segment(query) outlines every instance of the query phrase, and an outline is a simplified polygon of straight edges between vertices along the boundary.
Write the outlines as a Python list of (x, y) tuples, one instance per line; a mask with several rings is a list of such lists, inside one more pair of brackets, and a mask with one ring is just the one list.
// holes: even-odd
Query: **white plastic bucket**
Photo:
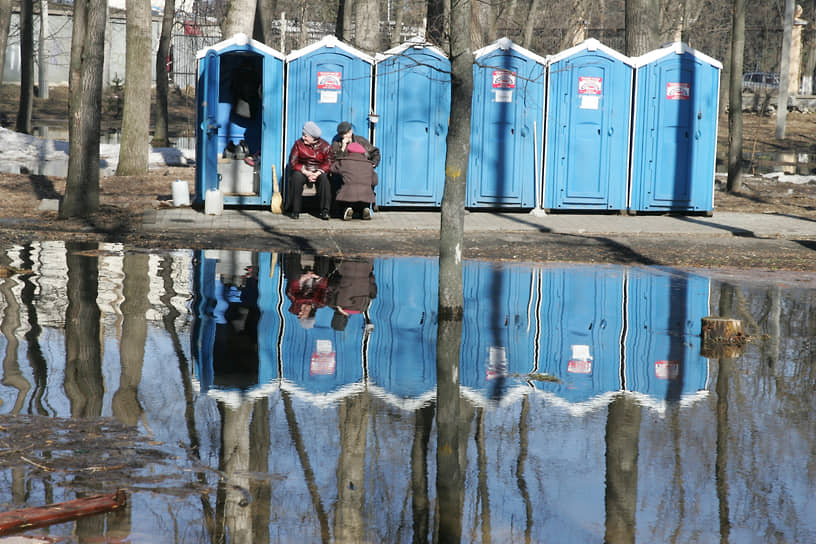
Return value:
[(172, 184), (172, 189), (173, 205), (177, 207), (182, 206), (190, 206), (189, 193), (189, 186), (187, 182), (177, 179)]
[(205, 213), (208, 215), (221, 215), (223, 211), (223, 203), (222, 192), (218, 189), (208, 189), (205, 194)]

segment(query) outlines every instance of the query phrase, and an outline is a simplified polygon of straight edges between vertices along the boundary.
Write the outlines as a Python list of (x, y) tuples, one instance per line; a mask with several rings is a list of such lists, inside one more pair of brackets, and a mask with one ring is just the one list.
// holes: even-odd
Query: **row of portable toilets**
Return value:
[[(533, 270), (526, 267), (496, 267), (484, 262), (464, 263), (464, 310), (459, 382), (474, 398), (499, 400), (518, 388), (525, 392), (530, 386), (570, 403), (583, 403), (623, 390), (641, 393), (659, 401), (679, 400), (681, 396), (694, 395), (708, 388), (708, 360), (700, 351), (700, 323), (709, 313), (709, 279), (696, 274), (630, 267), (557, 266)], [(352, 312), (341, 331), (334, 326), (332, 307), (318, 309), (310, 326), (304, 327), (292, 310), (285, 279), (275, 254), (261, 253), (253, 261), (250, 252), (202, 251), (195, 260), (193, 350), (194, 372), (202, 393), (214, 390), (256, 392), (279, 383), (316, 400), (347, 394), (363, 381), (396, 404), (406, 407), (426, 402), (436, 389), (438, 263), (432, 259), (383, 259), (372, 262), (377, 294), (364, 312)], [(257, 271), (251, 283), (242, 277), (248, 268)], [(534, 379), (535, 375), (549, 375), (551, 380)]]
[[(720, 62), (677, 42), (636, 58), (627, 57), (592, 39), (548, 58), (540, 57), (505, 38), (474, 52), (472, 110), (466, 206), (472, 209), (485, 208), (562, 210), (712, 212), (713, 200)], [(450, 61), (438, 48), (415, 40), (372, 57), (330, 36), (286, 56), (241, 34), (198, 52), (196, 201), (202, 202), (207, 190), (221, 189), (224, 205), (268, 206), (276, 177), (283, 183), (288, 152), (307, 120), (316, 122), (329, 142), (341, 121), (350, 121), (355, 133), (368, 137), (381, 151), (377, 205), (388, 207), (439, 207), (442, 197), (451, 90)], [(232, 147), (261, 157), (255, 168), (231, 154)]]

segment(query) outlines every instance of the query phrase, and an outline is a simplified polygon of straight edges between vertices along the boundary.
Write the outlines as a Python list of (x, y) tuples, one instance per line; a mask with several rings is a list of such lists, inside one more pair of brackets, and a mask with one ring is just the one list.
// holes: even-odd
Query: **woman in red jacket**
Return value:
[(302, 205), (302, 194), (304, 183), (316, 184), (320, 210), (319, 217), (324, 220), (328, 220), (331, 206), (332, 196), (328, 175), (333, 159), (333, 155), (329, 143), (321, 138), (321, 130), (316, 123), (309, 121), (304, 124), (302, 132), (302, 137), (295, 142), (290, 152), (288, 167), (287, 214), (294, 219), (298, 219)]

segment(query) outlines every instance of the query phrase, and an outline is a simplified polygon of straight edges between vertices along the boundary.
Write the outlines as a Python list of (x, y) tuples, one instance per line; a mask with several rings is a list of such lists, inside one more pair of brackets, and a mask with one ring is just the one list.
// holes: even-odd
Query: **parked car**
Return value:
[(742, 89), (755, 92), (765, 90), (765, 91), (778, 90), (780, 82), (779, 81), (779, 74), (766, 72), (752, 72), (748, 73), (744, 73), (742, 81)]

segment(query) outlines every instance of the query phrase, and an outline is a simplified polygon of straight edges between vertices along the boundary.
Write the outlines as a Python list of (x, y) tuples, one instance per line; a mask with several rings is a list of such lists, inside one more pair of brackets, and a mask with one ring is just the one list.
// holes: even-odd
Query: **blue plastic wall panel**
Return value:
[(470, 148), (467, 179), (466, 206), (470, 208), (489, 207), (514, 208), (531, 208), (536, 206), (536, 187), (540, 182), (540, 160), (543, 143), (543, 116), (546, 67), (539, 60), (529, 57), (515, 47), (505, 50), (496, 48), (476, 59), (473, 69), (473, 84)]
[[(253, 193), (223, 195), (223, 204), (253, 206), (270, 204), (273, 191), (272, 165), (280, 172), (283, 153), (283, 131), (284, 102), (283, 98), (284, 64), (282, 55), (252, 40), (240, 44), (233, 38), (212, 46), (199, 63), (199, 75), (197, 91), (198, 122), (197, 127), (197, 162), (195, 202), (202, 203), (207, 189), (219, 188), (218, 161), (229, 142), (236, 144), (243, 140), (247, 143), (250, 153), (260, 152), (261, 160), (257, 191)], [(258, 114), (249, 119), (233, 113), (234, 87), (239, 73), (246, 68), (259, 77), (259, 103)]]
[(269, 384), (280, 377), (278, 372), (281, 356), (277, 339), (282, 335), (282, 321), (278, 309), (281, 304), (282, 300), (286, 300), (283, 289), (284, 284), (281, 269), (277, 265), (277, 259), (272, 260), (272, 255), (268, 252), (258, 253), (258, 268), (257, 272), (258, 290), (258, 305), (260, 312), (258, 323), (258, 337), (259, 364), (258, 381), (259, 385)]
[(601, 49), (583, 49), (551, 64), (549, 68), (545, 165), (544, 208), (571, 210), (621, 210), (626, 208), (633, 69), (629, 64)]
[(368, 115), (371, 109), (372, 87), (372, 62), (355, 54), (347, 48), (336, 45), (317, 47), (306, 53), (287, 60), (286, 93), (286, 134), (285, 157), (287, 158), (293, 144), (301, 136), (303, 125), (308, 121), (314, 121), (321, 129), (323, 138), (330, 143), (335, 135), (338, 124), (342, 121), (350, 122), (356, 134), (370, 138)]
[(706, 389), (708, 381), (708, 360), (700, 354), (700, 327), (702, 318), (709, 315), (709, 278), (674, 271), (663, 273), (653, 269), (646, 271), (631, 269), (628, 280), (628, 323), (625, 345), (625, 371), (626, 389), (646, 394), (658, 400), (677, 401), (683, 395), (692, 394)]
[(375, 328), (370, 340), (368, 354), (370, 383), (401, 401), (418, 399), (426, 395), (434, 395), (436, 383), (436, 357), (438, 294), (438, 265), (436, 260), (418, 259), (391, 259), (375, 261), (375, 276), (378, 289), (377, 298), (372, 302), (370, 316)]
[(625, 270), (620, 267), (593, 267), (569, 266), (543, 270), (542, 304), (540, 314), (542, 334), (541, 356), (538, 371), (557, 378), (559, 382), (534, 381), (535, 388), (549, 392), (569, 403), (580, 403), (621, 389), (621, 348), (624, 330), (624, 292)]
[(196, 251), (195, 267), (193, 277), (193, 296), (194, 320), (191, 338), (191, 350), (194, 366), (194, 374), (199, 383), (202, 393), (207, 391), (213, 386), (213, 347), (215, 336), (215, 319), (214, 312), (218, 301), (215, 292), (215, 260), (203, 258), (203, 251)]
[(638, 211), (713, 211), (713, 201), (719, 83), (719, 68), (689, 53), (677, 54), (672, 52), (637, 69), (636, 98), (630, 209)]
[(409, 47), (378, 62), (376, 66), (376, 109), (380, 119), (375, 127), (375, 143), (380, 148), (382, 159), (378, 168), (379, 184), (376, 190), (378, 204), (382, 206), (440, 206), (445, 178), (446, 141), (450, 111), (450, 61), (430, 48)]
[(206, 191), (218, 187), (218, 173), (217, 169), (218, 159), (222, 150), (218, 150), (219, 116), (219, 107), (218, 98), (220, 63), (219, 55), (211, 48), (198, 63), (198, 80), (196, 90), (197, 116), (196, 139), (196, 160), (195, 201), (199, 203), (203, 202)]
[(462, 386), (478, 392), (489, 399), (500, 400), (509, 390), (523, 383), (521, 377), (534, 371), (539, 330), (536, 312), (538, 301), (538, 275), (528, 267), (505, 267), (487, 263), (466, 263), (463, 271), (464, 287), (464, 310), (463, 333), (459, 380)]

